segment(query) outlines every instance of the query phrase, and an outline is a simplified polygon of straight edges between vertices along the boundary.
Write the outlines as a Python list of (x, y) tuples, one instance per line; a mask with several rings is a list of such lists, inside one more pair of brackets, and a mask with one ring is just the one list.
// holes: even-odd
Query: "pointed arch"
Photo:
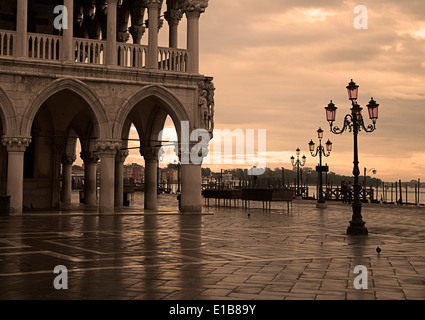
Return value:
[(165, 110), (169, 114), (173, 121), (177, 131), (178, 135), (180, 135), (181, 130), (181, 122), (186, 121), (190, 122), (190, 119), (186, 110), (180, 100), (169, 90), (164, 87), (156, 85), (149, 85), (144, 87), (135, 93), (128, 99), (124, 103), (121, 107), (119, 112), (115, 120), (113, 130), (113, 139), (121, 139), (122, 129), (126, 119), (133, 108), (142, 101), (148, 98), (156, 99), (158, 102)]
[(17, 114), (15, 109), (6, 91), (0, 87), (0, 116), (3, 129), (3, 134), (11, 136), (19, 134), (18, 130), (17, 121)]
[(40, 91), (32, 101), (26, 111), (22, 120), (20, 130), (22, 135), (30, 135), (33, 121), (39, 109), (45, 101), (58, 92), (66, 90), (70, 91), (84, 100), (88, 105), (92, 114), (95, 132), (96, 137), (100, 139), (108, 139), (111, 135), (111, 131), (109, 125), (109, 121), (102, 102), (83, 82), (75, 79), (67, 79), (61, 79), (54, 81)]

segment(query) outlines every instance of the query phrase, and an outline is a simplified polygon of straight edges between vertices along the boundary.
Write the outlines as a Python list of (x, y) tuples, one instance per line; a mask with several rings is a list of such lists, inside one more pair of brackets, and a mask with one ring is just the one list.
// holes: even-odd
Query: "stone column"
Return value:
[(179, 23), (182, 18), (183, 14), (180, 10), (170, 9), (164, 13), (164, 18), (168, 21), (169, 27), (169, 47), (172, 48), (178, 48), (178, 27)]
[(91, 205), (97, 205), (97, 164), (99, 160), (98, 154), (92, 151), (85, 151), (81, 153), (81, 157), (84, 162), (84, 203)]
[(72, 192), (72, 165), (76, 159), (76, 155), (63, 155), (61, 161), (62, 159), (62, 185), (61, 202), (67, 205), (71, 204)]
[(205, 12), (208, 5), (208, 0), (184, 0), (181, 4), (183, 12), (186, 14), (187, 20), (187, 49), (189, 52), (189, 72), (194, 73), (199, 73), (199, 21), (201, 13)]
[(27, 35), (27, 30), (28, 8), (28, 0), (17, 0), (17, 10), (16, 33), (16, 42), (14, 38), (14, 43), (16, 44), (15, 53), (16, 57), (27, 57), (27, 42), (28, 44)]
[(66, 139), (59, 137), (53, 137), (52, 152), (52, 173), (51, 178), (52, 198), (52, 202), (51, 204), (52, 208), (59, 208), (61, 199), (60, 181), (61, 161), (62, 155), (65, 151)]
[(148, 8), (148, 19), (149, 23), (148, 28), (149, 29), (148, 36), (148, 47), (147, 68), (158, 69), (158, 35), (159, 25), (158, 21), (159, 11), (163, 0), (145, 0), (146, 4)]
[(115, 206), (123, 206), (124, 179), (123, 171), (124, 171), (123, 165), (127, 156), (128, 156), (129, 152), (128, 150), (119, 150), (116, 155), (115, 162)]
[(73, 11), (74, 7), (74, 0), (64, 0), (64, 5), (67, 9), (67, 14), (68, 12), (67, 18), (68, 28), (63, 30), (63, 37), (62, 56), (62, 60), (65, 61), (73, 61), (74, 59), (73, 33), (73, 19), (74, 15)]
[(23, 196), (23, 179), (24, 157), (24, 153), (26, 148), (30, 145), (31, 141), (31, 137), (3, 137), (2, 140), (3, 145), (7, 148), (8, 154), (7, 188), (7, 195), (10, 195), (10, 214), (16, 214), (14, 215), (22, 214)]
[(100, 187), (99, 210), (100, 213), (114, 213), (114, 205), (115, 199), (114, 195), (115, 187), (115, 159), (117, 151), (121, 145), (121, 141), (110, 140), (106, 141), (97, 141), (96, 147), (99, 152), (99, 155), (101, 160), (100, 167)]
[(142, 147), (140, 150), (141, 154), (144, 158), (145, 162), (145, 182), (144, 201), (144, 205), (145, 209), (152, 210), (157, 210), (158, 205), (157, 202), (158, 193), (157, 192), (158, 180), (157, 174), (158, 166), (158, 153), (159, 149), (156, 147)]
[(182, 213), (201, 213), (202, 200), (201, 187), (202, 182), (201, 169), (201, 165), (191, 164), (181, 164), (181, 200), (180, 209)]
[(108, 0), (107, 21), (107, 40), (106, 65), (117, 65), (117, 47), (116, 43), (117, 33), (117, 0)]

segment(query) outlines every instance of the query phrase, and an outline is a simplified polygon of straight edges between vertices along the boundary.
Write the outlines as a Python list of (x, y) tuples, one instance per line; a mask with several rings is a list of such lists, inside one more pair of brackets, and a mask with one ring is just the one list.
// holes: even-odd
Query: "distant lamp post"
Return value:
[(297, 198), (301, 198), (302, 196), (300, 188), (300, 165), (302, 168), (305, 164), (306, 162), (306, 158), (307, 157), (303, 156), (301, 162), (299, 158), (300, 153), (300, 149), (298, 148), (297, 147), (296, 152), (297, 157), (296, 161), (294, 156), (290, 157), (292, 166), (297, 168), (297, 187), (296, 196)]
[(312, 139), (309, 143), (309, 150), (312, 156), (315, 157), (319, 156), (319, 165), (316, 170), (319, 174), (319, 193), (318, 200), (316, 206), (318, 208), (326, 208), (327, 205), (323, 196), (323, 191), (322, 172), (328, 170), (327, 167), (322, 167), (322, 156), (329, 157), (332, 150), (332, 143), (329, 139), (326, 143), (326, 152), (324, 146), (322, 146), (323, 131), (320, 127), (317, 131), (319, 141), (319, 145), (316, 150), (314, 141)]
[(366, 183), (367, 173), (371, 172), (371, 170), (374, 175), (375, 175), (377, 171), (375, 168), (374, 168), (367, 170), (365, 166), (364, 169), (364, 174), (363, 191), (364, 189), (363, 194), (363, 201), (366, 202)]
[(341, 134), (347, 129), (351, 132), (353, 132), (354, 142), (354, 165), (353, 169), (354, 181), (354, 201), (352, 205), (353, 215), (346, 233), (349, 235), (367, 235), (368, 231), (362, 218), (361, 211), (362, 205), (360, 201), (360, 191), (361, 187), (359, 183), (359, 173), (360, 175), (358, 156), (358, 134), (362, 129), (368, 133), (375, 131), (376, 127), (375, 127), (378, 116), (378, 105), (374, 99), (372, 98), (367, 106), (369, 114), (369, 118), (372, 120), (372, 124), (365, 126), (362, 114), (362, 108), (357, 104), (358, 92), (359, 87), (352, 79), (347, 88), (348, 96), (352, 103), (351, 113), (345, 116), (342, 129), (332, 125), (335, 120), (337, 107), (335, 105), (332, 100), (325, 109), (327, 120), (330, 125), (330, 131), (335, 134)]
[(371, 172), (371, 170), (373, 175), (374, 173), (374, 176), (377, 172), (378, 171), (374, 168), (372, 168), (368, 170), (366, 169), (368, 168), (364, 167), (364, 188), (366, 188), (366, 181), (367, 173)]

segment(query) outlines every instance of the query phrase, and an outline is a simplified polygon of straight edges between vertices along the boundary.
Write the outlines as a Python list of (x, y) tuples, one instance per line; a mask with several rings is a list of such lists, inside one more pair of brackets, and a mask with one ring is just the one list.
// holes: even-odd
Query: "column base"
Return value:
[(108, 213), (112, 214), (115, 212), (115, 208), (114, 206), (110, 207), (112, 206), (99, 206), (99, 213), (104, 214)]
[(347, 235), (368, 235), (368, 230), (365, 226), (365, 222), (360, 222), (350, 221), (350, 225), (347, 229)]
[(317, 202), (316, 204), (316, 208), (320, 208), (322, 209), (327, 208), (327, 203), (323, 202)]
[(23, 212), (22, 207), (18, 208), (14, 208), (10, 207), (8, 212), (6, 212), (5, 216), (18, 216), (23, 214)]
[(145, 202), (144, 209), (146, 210), (150, 210), (154, 211), (158, 210), (158, 208), (156, 204), (146, 204)]
[(180, 205), (180, 209), (181, 213), (202, 213), (202, 205)]

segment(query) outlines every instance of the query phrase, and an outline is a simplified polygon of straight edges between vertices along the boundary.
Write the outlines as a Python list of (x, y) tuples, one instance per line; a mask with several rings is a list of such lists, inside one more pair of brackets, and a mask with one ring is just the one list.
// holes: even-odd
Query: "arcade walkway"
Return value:
[[(268, 213), (252, 208), (248, 214), (241, 209), (204, 208), (203, 215), (181, 215), (170, 209), (176, 204), (174, 196), (162, 195), (160, 201), (160, 212), (156, 213), (130, 208), (125, 211), (111, 215), (99, 215), (94, 212), (80, 213), (62, 213), (48, 212), (44, 214), (26, 213), (17, 217), (0, 217), (0, 299), (233, 299), (268, 299), (338, 299), (425, 299), (425, 208), (372, 205), (368, 204), (363, 207), (363, 215), (370, 233), (368, 237), (348, 237), (344, 234), (351, 215), (351, 206), (332, 202), (321, 212), (311, 201), (295, 201), (292, 212), (275, 209)], [(59, 264), (68, 268), (68, 290), (56, 290), (52, 284), (57, 275), (52, 271)], [(368, 289), (356, 290), (353, 284), (355, 278), (354, 269), (358, 264), (368, 267)], [(379, 255), (375, 250), (378, 245), (383, 250)]]

